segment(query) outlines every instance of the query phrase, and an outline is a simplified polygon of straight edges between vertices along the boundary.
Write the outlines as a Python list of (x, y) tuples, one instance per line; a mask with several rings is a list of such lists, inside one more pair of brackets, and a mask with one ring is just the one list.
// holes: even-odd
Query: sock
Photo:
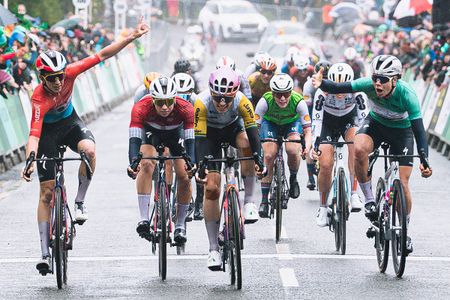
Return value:
[(149, 220), (150, 201), (150, 194), (138, 194), (138, 200), (140, 215), (141, 220)]
[(79, 174), (79, 182), (78, 191), (75, 200), (76, 203), (79, 202), (83, 203), (85, 198), (86, 193), (91, 181), (92, 180), (88, 180), (87, 177), (81, 174)]
[(49, 222), (38, 222), (39, 233), (40, 237), (41, 250), (42, 254), (43, 257), (51, 255), (49, 253), (49, 232), (50, 226)]
[(185, 229), (185, 219), (189, 208), (189, 204), (179, 204), (178, 202), (177, 207), (177, 213), (176, 224), (175, 229)]
[(309, 179), (312, 181), (314, 180), (314, 171), (315, 167), (314, 163), (309, 164), (308, 162), (307, 167), (307, 171)]
[(208, 236), (210, 248), (209, 247), (209, 251), (213, 251), (214, 250), (218, 251), (219, 249), (218, 241), (219, 221), (214, 220), (212, 221), (205, 221), (206, 228)]
[(372, 202), (376, 201), (375, 200), (373, 195), (371, 181), (367, 181), (369, 182), (363, 183), (359, 182), (361, 189), (365, 197), (365, 203)]
[(327, 203), (328, 193), (323, 192), (319, 192), (320, 196), (320, 201), (321, 199), (320, 206), (321, 207), (327, 207)]
[(256, 181), (255, 176), (243, 176), (242, 178), (244, 183), (245, 189), (244, 204), (251, 203), (253, 203), (253, 195), (255, 188)]
[(270, 187), (271, 183), (269, 183), (261, 182), (261, 186), (262, 202), (267, 203), (268, 203), (268, 196), (270, 191)]
[(350, 175), (351, 192), (351, 194), (353, 194), (357, 193), (357, 180), (355, 176), (354, 175)]

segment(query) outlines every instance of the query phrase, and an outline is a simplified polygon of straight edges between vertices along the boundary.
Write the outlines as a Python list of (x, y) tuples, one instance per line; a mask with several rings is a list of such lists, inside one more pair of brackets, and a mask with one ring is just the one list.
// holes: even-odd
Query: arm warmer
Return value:
[(135, 137), (131, 137), (129, 140), (129, 154), (128, 152), (129, 160), (130, 165), (132, 162), (137, 156), (140, 150), (140, 148), (142, 141), (140, 138)]
[(319, 88), (323, 91), (333, 94), (349, 93), (353, 93), (351, 82), (337, 83), (334, 82), (330, 80), (323, 80)]
[(250, 145), (252, 152), (253, 153), (257, 153), (260, 158), (261, 156), (261, 144), (258, 129), (255, 125), (255, 127), (250, 127), (246, 129), (246, 131)]
[(424, 127), (422, 118), (417, 119), (411, 120), (411, 126), (413, 131), (417, 146), (417, 150), (419, 154), (420, 149), (424, 149), (425, 151), (426, 156), (428, 157), (428, 146), (425, 128)]
[(195, 150), (194, 145), (195, 147), (195, 143), (194, 139), (190, 138), (185, 140), (185, 147), (187, 155), (191, 158), (191, 162), (194, 163), (196, 162), (195, 154)]

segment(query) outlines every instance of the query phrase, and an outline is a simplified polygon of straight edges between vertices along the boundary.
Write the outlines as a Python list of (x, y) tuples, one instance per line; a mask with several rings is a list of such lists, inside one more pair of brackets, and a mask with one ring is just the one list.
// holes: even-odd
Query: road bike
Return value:
[[(68, 276), (67, 271), (68, 250), (72, 250), (73, 246), (73, 241), (76, 235), (75, 224), (82, 225), (85, 221), (75, 221), (72, 216), (68, 204), (65, 185), (65, 181), (63, 163), (66, 161), (80, 161), (84, 162), (86, 167), (88, 180), (90, 180), (93, 173), (88, 159), (85, 153), (81, 150), (79, 158), (64, 158), (63, 156), (67, 146), (60, 146), (58, 149), (58, 157), (48, 158), (36, 158), (35, 152), (31, 152), (26, 162), (24, 172), (27, 173), (33, 162), (55, 162), (55, 185), (52, 191), (52, 199), (50, 203), (51, 214), (50, 229), (49, 235), (50, 239), (49, 244), (52, 250), (52, 261), (49, 272), (56, 275), (58, 289), (62, 289), (63, 286), (67, 284), (67, 280)], [(40, 273), (45, 276), (48, 273), (40, 269)]]
[(241, 207), (239, 199), (239, 191), (237, 185), (237, 179), (235, 176), (235, 171), (234, 166), (236, 162), (248, 160), (256, 160), (261, 169), (262, 165), (257, 154), (252, 157), (240, 157), (230, 156), (228, 151), (229, 143), (221, 143), (224, 154), (224, 158), (216, 159), (211, 156), (206, 156), (199, 165), (199, 178), (206, 178), (205, 169), (208, 169), (208, 164), (215, 163), (225, 164), (225, 177), (226, 181), (224, 185), (224, 190), (221, 203), (220, 222), (221, 226), (219, 230), (220, 234), (219, 242), (220, 250), (222, 257), (222, 269), (225, 273), (228, 264), (231, 285), (236, 285), (237, 289), (242, 289), (242, 274), (241, 251), (244, 247), (243, 240), (245, 236), (244, 227), (244, 222), (241, 211)]
[(193, 165), (188, 155), (184, 152), (179, 156), (164, 156), (164, 150), (165, 146), (161, 143), (155, 147), (159, 155), (155, 157), (143, 157), (141, 152), (139, 153), (137, 159), (134, 160), (130, 166), (135, 172), (140, 162), (140, 161), (145, 159), (157, 161), (157, 169), (158, 177), (155, 192), (155, 203), (150, 218), (151, 221), (149, 238), (152, 245), (152, 253), (155, 254), (158, 246), (159, 264), (159, 275), (163, 281), (166, 279), (167, 271), (167, 244), (177, 247), (177, 254), (183, 253), (185, 245), (172, 242), (171, 235), (173, 231), (173, 226), (171, 210), (170, 192), (166, 180), (166, 173), (165, 162), (168, 160), (183, 159), (186, 163), (188, 170), (192, 170)]
[(261, 139), (261, 143), (271, 142), (277, 144), (277, 154), (274, 163), (273, 179), (270, 188), (269, 206), (270, 205), (269, 217), (273, 218), (275, 214), (276, 227), (275, 234), (276, 242), (278, 243), (281, 237), (282, 223), (282, 213), (283, 207), (286, 207), (289, 199), (289, 185), (285, 173), (285, 165), (283, 155), (283, 144), (288, 142), (295, 143), (301, 143), (303, 148), (305, 147), (303, 138), (295, 140), (286, 139), (281, 135), (275, 139), (271, 138)]
[(321, 141), (317, 140), (315, 144), (315, 150), (320, 157), (321, 152), (318, 148), (319, 144), (329, 144), (333, 146), (334, 158), (332, 189), (332, 195), (331, 204), (327, 201), (330, 217), (329, 231), (334, 232), (336, 251), (340, 251), (343, 256), (346, 252), (346, 223), (350, 214), (349, 207), (350, 191), (348, 177), (344, 165), (343, 149), (344, 145), (354, 144), (351, 142), (327, 141)]
[[(422, 163), (425, 168), (429, 168), (429, 164), (423, 149), (419, 150), (419, 155), (388, 155), (389, 144), (384, 143), (380, 146), (383, 150), (384, 155), (379, 155), (379, 149), (376, 149), (369, 157), (369, 162), (368, 175), (370, 178), (375, 163), (378, 157), (384, 158), (384, 167), (385, 173), (383, 177), (379, 177), (376, 189), (376, 203), (377, 211), (375, 220), (371, 220), (371, 225), (367, 232), (367, 236), (371, 238), (375, 237), (375, 244), (378, 266), (381, 273), (384, 273), (387, 267), (389, 254), (389, 242), (391, 245), (393, 266), (396, 276), (401, 278), (404, 272), (408, 253), (406, 248), (407, 238), (407, 219), (406, 202), (404, 190), (400, 180), (399, 169), (399, 160), (407, 157), (420, 158)], [(390, 164), (387, 160), (390, 159)]]

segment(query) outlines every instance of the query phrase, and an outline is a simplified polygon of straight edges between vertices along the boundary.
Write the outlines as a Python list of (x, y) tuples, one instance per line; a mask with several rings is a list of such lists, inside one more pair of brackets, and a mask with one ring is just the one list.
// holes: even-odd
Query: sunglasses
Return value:
[(270, 76), (274, 74), (274, 72), (269, 70), (261, 70), (261, 72), (260, 70), (261, 74), (268, 75)]
[(219, 103), (223, 101), (227, 104), (233, 101), (234, 99), (234, 97), (230, 96), (226, 96), (212, 95), (212, 99), (216, 102)]
[(381, 84), (384, 84), (390, 81), (391, 79), (391, 77), (384, 76), (380, 75), (372, 75), (372, 80), (373, 82), (377, 82), (379, 80)]
[(165, 105), (168, 107), (174, 104), (175, 103), (175, 99), (173, 98), (166, 99), (162, 99), (154, 98), (153, 101), (154, 105), (161, 107)]
[(284, 96), (286, 99), (290, 97), (291, 93), (292, 92), (286, 92), (282, 93), (278, 92), (274, 92), (272, 93), (275, 98), (279, 98), (280, 99)]
[(65, 76), (65, 73), (63, 72), (59, 72), (61, 73), (56, 73), (43, 76), (44, 79), (49, 82), (55, 82), (57, 78), (60, 81), (64, 80)]

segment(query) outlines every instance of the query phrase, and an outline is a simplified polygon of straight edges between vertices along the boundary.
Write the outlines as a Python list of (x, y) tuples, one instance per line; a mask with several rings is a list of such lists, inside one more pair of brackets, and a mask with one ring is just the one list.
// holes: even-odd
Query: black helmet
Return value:
[(320, 60), (314, 67), (314, 71), (315, 73), (319, 72), (320, 68), (323, 67), (323, 74), (324, 78), (327, 78), (328, 72), (332, 64), (332, 63), (326, 60)]
[(174, 65), (174, 73), (186, 73), (190, 71), (191, 71), (191, 65), (188, 59), (181, 58), (177, 60)]

